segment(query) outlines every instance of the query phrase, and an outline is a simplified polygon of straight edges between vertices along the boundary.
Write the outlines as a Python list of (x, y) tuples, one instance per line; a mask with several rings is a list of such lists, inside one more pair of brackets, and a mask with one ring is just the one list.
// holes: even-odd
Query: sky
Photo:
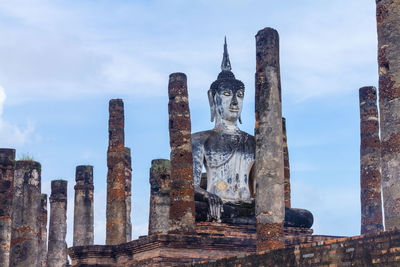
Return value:
[(360, 143), (358, 89), (363, 86), (377, 86), (378, 81), (375, 1), (355, 0), (318, 0), (296, 1), (245, 0), (93, 1), (47, 1), (43, 0), (21, 1), (0, 1), (0, 147), (16, 148), (17, 159), (27, 155), (42, 164), (42, 192), (49, 194), (51, 179), (68, 179), (67, 243), (71, 247), (73, 232), (73, 203), (76, 165), (94, 165), (95, 203), (95, 244), (105, 244), (106, 155), (108, 140), (108, 101), (113, 98), (122, 98), (125, 106), (125, 144), (132, 149), (132, 208), (133, 238), (147, 234), (149, 203), (149, 170), (152, 158), (169, 158), (168, 111), (167, 87), (169, 74), (182, 71), (188, 76), (188, 88), (193, 132), (211, 129), (207, 90), (220, 71), (223, 49), (223, 40), (226, 35), (233, 72), (238, 80), (242, 80), (246, 87), (241, 129), (249, 133), (254, 134), (255, 34), (266, 26), (277, 29), (280, 36), (280, 57), (283, 115), (286, 119), (291, 175), (292, 207), (309, 209), (314, 215), (314, 234), (347, 236), (360, 234), (360, 210), (359, 153)]

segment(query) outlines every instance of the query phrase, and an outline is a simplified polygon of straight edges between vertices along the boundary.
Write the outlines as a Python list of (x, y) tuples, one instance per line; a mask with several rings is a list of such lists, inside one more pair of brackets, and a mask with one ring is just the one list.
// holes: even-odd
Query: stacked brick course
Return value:
[(94, 191), (93, 178), (93, 166), (85, 165), (81, 165), (76, 167), (76, 184), (74, 187), (75, 191), (74, 212), (74, 222), (73, 245), (76, 246), (88, 245), (92, 245), (94, 241), (94, 202), (93, 195)]
[(9, 265), (10, 246), (11, 238), (12, 204), (13, 196), (14, 180), (15, 158), (15, 149), (10, 149), (2, 148), (0, 151), (0, 262), (4, 263), (5, 267)]
[(239, 267), (278, 266), (308, 266), (323, 267), (327, 266), (331, 267), (346, 266), (400, 266), (400, 230), (394, 230), (385, 232), (373, 233), (365, 235), (320, 241), (306, 244), (302, 244), (283, 249), (254, 254), (242, 255), (215, 261), (188, 265), (186, 266), (206, 267), (235, 266)]
[(189, 232), (194, 231), (195, 223), (194, 181), (193, 180), (193, 164), (191, 140), (191, 126), (187, 86), (187, 79), (185, 73), (172, 73), (169, 78), (168, 92), (169, 100), (168, 106), (169, 118), (169, 126), (171, 153), (170, 152), (171, 168), (170, 195), (169, 230), (172, 232)]
[(361, 200), (361, 234), (383, 231), (382, 215), (381, 192), (380, 152), (379, 126), (377, 104), (377, 93), (375, 87), (363, 87), (359, 89), (360, 111), (360, 128), (361, 136), (360, 159)]
[(381, 154), (382, 160), (381, 164), (382, 170), (382, 187), (386, 230), (392, 229), (400, 226), (400, 182), (399, 178), (400, 168), (400, 99), (400, 1), (386, 0), (376, 0), (376, 7), (377, 28), (378, 36), (378, 53), (379, 75), (379, 102), (380, 116), (381, 138)]
[(52, 180), (51, 184), (50, 209), (49, 235), (48, 238), (48, 246), (47, 267), (65, 267), (67, 263), (67, 244), (65, 240), (66, 236), (67, 228), (67, 218), (66, 214), (67, 210), (67, 181), (63, 180)]
[(41, 239), (40, 248), (40, 266), (45, 267), (47, 266), (47, 220), (48, 216), (47, 207), (47, 194), (41, 194), (41, 222), (40, 235)]
[(291, 206), (291, 196), (290, 177), (290, 173), (289, 154), (287, 140), (286, 123), (286, 119), (282, 117), (282, 126), (283, 142), (284, 172), (284, 194), (285, 206), (290, 208)]
[(156, 159), (151, 161), (150, 178), (150, 202), (149, 225), (149, 235), (162, 233), (166, 234), (169, 229), (168, 219), (169, 221), (170, 199), (169, 193), (170, 191), (170, 174), (171, 170), (170, 161), (165, 159)]
[(285, 212), (284, 187), (284, 170), (283, 147), (281, 93), (280, 78), (279, 55), (279, 36), (276, 30), (269, 28), (265, 28), (257, 33), (256, 38), (256, 57), (257, 61), (256, 74), (255, 110), (256, 116), (255, 137), (256, 141), (255, 160), (256, 197), (257, 240), (257, 249), (260, 251), (284, 247), (284, 243), (280, 240), (283, 235), (283, 229)]
[(126, 214), (126, 242), (128, 242), (132, 240), (132, 230), (131, 211), (132, 207), (131, 206), (131, 200), (132, 194), (131, 196), (132, 174), (132, 164), (131, 153), (131, 149), (127, 147), (126, 146), (124, 152), (125, 156), (125, 194), (126, 194), (125, 198)]
[(126, 183), (126, 178), (125, 174), (126, 170), (126, 166), (124, 140), (124, 107), (122, 99), (111, 99), (109, 103), (109, 144), (107, 154), (107, 164), (108, 168), (107, 181), (107, 193), (106, 216), (106, 245), (112, 245), (126, 242), (127, 235), (126, 232), (127, 221), (126, 200), (126, 193), (125, 189)]
[(39, 162), (22, 160), (16, 162), (16, 166), (14, 178), (14, 188), (13, 201), (12, 222), (11, 243), (10, 262), (10, 266), (38, 266), (40, 259), (40, 246), (41, 238), (40, 234), (41, 222), (41, 166)]

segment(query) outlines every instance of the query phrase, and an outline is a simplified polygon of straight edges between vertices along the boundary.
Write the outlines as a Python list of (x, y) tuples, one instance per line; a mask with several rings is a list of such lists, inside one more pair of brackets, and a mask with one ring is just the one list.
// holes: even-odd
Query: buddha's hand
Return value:
[(207, 197), (207, 199), (209, 206), (208, 220), (210, 221), (214, 221), (221, 222), (221, 214), (223, 211), (223, 203), (220, 197), (214, 194), (208, 192)]

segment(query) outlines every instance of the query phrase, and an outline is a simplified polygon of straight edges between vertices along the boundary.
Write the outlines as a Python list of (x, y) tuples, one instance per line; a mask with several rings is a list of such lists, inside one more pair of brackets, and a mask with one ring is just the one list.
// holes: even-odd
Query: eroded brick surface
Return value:
[(400, 171), (400, 77), (400, 2), (391, 0), (381, 0), (376, 2), (376, 10), (378, 41), (379, 84), (379, 102), (380, 116), (381, 138), (381, 148), (382, 188), (386, 229), (391, 229), (400, 225), (400, 182), (398, 178)]
[[(257, 33), (256, 38), (256, 57), (257, 61), (256, 70), (256, 83), (255, 106), (256, 119), (255, 136), (256, 141), (255, 164), (256, 190), (256, 216), (257, 222), (260, 226), (257, 227), (257, 245), (259, 251), (284, 246), (283, 242), (279, 240), (283, 233), (283, 224), (285, 211), (284, 188), (284, 169), (282, 121), (281, 94), (279, 60), (279, 37), (276, 30), (269, 28), (265, 28)], [(274, 234), (270, 234), (263, 229), (274, 229)]]
[(51, 194), (49, 199), (50, 203), (50, 218), (49, 227), (48, 246), (47, 267), (65, 267), (67, 264), (67, 246), (65, 238), (66, 238), (67, 226), (67, 218), (66, 214), (67, 210), (67, 181), (63, 180), (52, 180), (51, 183)]
[(13, 193), (14, 181), (15, 159), (15, 149), (0, 148), (0, 153), (0, 262), (4, 263), (5, 267), (9, 265), (10, 248), (11, 234), (11, 225), (12, 207)]
[(39, 262), (40, 266), (45, 267), (47, 266), (47, 220), (48, 216), (47, 207), (47, 194), (41, 194), (41, 218), (40, 239), (41, 237), (40, 244), (40, 249), (39, 254), (40, 252), (40, 258)]
[(170, 161), (165, 159), (157, 159), (151, 161), (150, 178), (150, 203), (149, 226), (149, 235), (157, 234), (162, 233), (167, 233), (169, 228), (168, 226), (170, 203), (170, 173), (171, 175), (170, 167), (171, 169)]
[(361, 195), (361, 234), (381, 231), (383, 230), (381, 196), (381, 184), (380, 161), (380, 150), (379, 127), (377, 104), (377, 91), (375, 87), (363, 87), (359, 89), (360, 112), (360, 129), (361, 135), (360, 158), (360, 173)]
[(41, 238), (40, 234), (41, 222), (41, 167), (40, 163), (33, 161), (17, 161), (15, 169), (12, 220), (11, 246), (10, 259), (10, 266), (38, 266), (40, 259), (40, 254), (39, 254)]
[(126, 213), (126, 241), (128, 242), (132, 240), (132, 230), (131, 211), (132, 207), (131, 204), (132, 192), (131, 194), (132, 188), (131, 189), (132, 183), (132, 166), (131, 149), (127, 147), (126, 146), (124, 151), (125, 159), (125, 191), (126, 195), (125, 199)]
[(124, 141), (124, 107), (122, 99), (111, 99), (109, 103), (109, 144), (107, 154), (107, 164), (108, 168), (107, 181), (107, 194), (106, 217), (106, 244), (110, 245), (123, 243), (126, 242), (127, 235), (126, 230), (127, 225), (126, 190), (126, 161)]
[(285, 206), (290, 208), (291, 206), (291, 197), (290, 176), (289, 154), (287, 140), (286, 123), (286, 119), (282, 117), (282, 127), (283, 141), (284, 171), (284, 194)]
[(193, 163), (191, 143), (191, 126), (187, 87), (187, 79), (185, 74), (181, 73), (174, 73), (170, 75), (168, 89), (169, 101), (168, 105), (169, 117), (169, 126), (171, 153), (170, 155), (171, 167), (170, 196), (169, 225), (170, 232), (190, 232), (194, 230), (195, 212), (193, 174)]
[(74, 225), (73, 242), (73, 246), (92, 245), (94, 241), (94, 200), (93, 196), (94, 192), (93, 175), (93, 166), (87, 165), (81, 165), (76, 167), (76, 184), (74, 187), (75, 191), (74, 212)]

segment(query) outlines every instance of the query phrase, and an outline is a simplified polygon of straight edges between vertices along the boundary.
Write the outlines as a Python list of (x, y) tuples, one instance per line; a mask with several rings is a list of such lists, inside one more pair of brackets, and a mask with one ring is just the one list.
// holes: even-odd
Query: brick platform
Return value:
[[(227, 257), (231, 257), (256, 252), (256, 231), (255, 226), (247, 225), (234, 226), (226, 224), (201, 222), (196, 225), (196, 233), (191, 235), (182, 235), (174, 234), (145, 236), (130, 242), (118, 245), (98, 245), (73, 247), (69, 248), (69, 254), (72, 260), (72, 266), (172, 266), (182, 264), (193, 263), (208, 260), (215, 260)], [(285, 228), (285, 242), (288, 247), (303, 242), (315, 242), (334, 238), (327, 236), (312, 236), (312, 229), (290, 228)]]
[(185, 266), (208, 267), (217, 267), (228, 266), (237, 267), (280, 266), (289, 266), (293, 267), (298, 266), (327, 266), (331, 267), (348, 266), (400, 266), (400, 230), (396, 230), (335, 239), (292, 246), (287, 248), (261, 253), (254, 253), (246, 255), (238, 255), (234, 257), (194, 264), (188, 264)]

